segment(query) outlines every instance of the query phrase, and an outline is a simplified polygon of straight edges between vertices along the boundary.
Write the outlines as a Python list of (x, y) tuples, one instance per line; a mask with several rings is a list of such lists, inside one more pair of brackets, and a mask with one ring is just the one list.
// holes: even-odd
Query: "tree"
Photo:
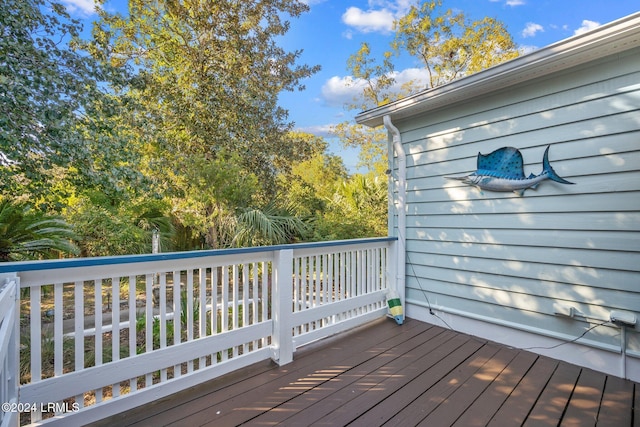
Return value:
[[(410, 8), (407, 14), (394, 22), (395, 37), (390, 46), (390, 50), (383, 53), (379, 58), (373, 57), (369, 45), (363, 42), (360, 49), (349, 58), (347, 65), (353, 76), (364, 83), (363, 95), (347, 108), (362, 110), (377, 107), (407, 96), (417, 91), (436, 87), (461, 77), (474, 73), (518, 56), (516, 45), (502, 23), (496, 19), (488, 18), (472, 21), (464, 13), (443, 9), (441, 0), (431, 0)], [(371, 165), (378, 174), (387, 168), (385, 157), (387, 140), (383, 132), (348, 123), (337, 126), (336, 131), (346, 146), (357, 146), (362, 148), (361, 163)], [(421, 62), (429, 77), (426, 86), (423, 82), (409, 81), (399, 86), (396, 81), (396, 73), (392, 58), (407, 54)]]
[(387, 145), (388, 137), (385, 128), (370, 128), (349, 122), (344, 122), (335, 126), (333, 130), (335, 134), (340, 140), (344, 147), (360, 148), (358, 166), (365, 167), (376, 176), (384, 174), (388, 168), (387, 155)]
[(428, 88), (432, 88), (487, 68), (518, 56), (518, 49), (503, 24), (494, 18), (486, 17), (480, 20), (470, 21), (462, 11), (456, 13), (451, 10), (442, 11), (442, 0), (433, 0), (422, 3), (420, 7), (412, 6), (407, 14), (395, 22), (394, 26), (396, 33), (392, 48), (396, 54), (405, 51), (420, 60), (427, 71), (429, 76)]
[(281, 193), (285, 194), (289, 204), (296, 207), (296, 214), (304, 218), (310, 218), (320, 216), (325, 211), (327, 201), (332, 195), (337, 184), (348, 178), (348, 173), (340, 157), (325, 152), (316, 154), (308, 160), (301, 161), (293, 166), (290, 174), (280, 176)]
[(128, 16), (112, 15), (100, 10), (100, 20), (94, 31), (94, 54), (115, 64), (130, 63), (140, 70), (140, 85), (128, 88), (138, 101), (141, 108), (131, 113), (140, 137), (149, 147), (151, 171), (171, 169), (175, 163), (195, 155), (214, 161), (222, 152), (241, 154), (241, 166), (260, 175), (260, 182), (267, 188), (276, 173), (276, 160), (295, 156), (297, 148), (287, 144), (286, 135), (292, 124), (287, 121), (287, 112), (276, 104), (280, 91), (302, 88), (301, 80), (317, 71), (317, 67), (296, 64), (301, 52), (286, 52), (276, 43), (277, 38), (288, 31), (289, 23), (283, 18), (287, 15), (296, 17), (308, 9), (306, 5), (294, 0), (255, 0), (244, 2), (229, 0), (194, 0), (174, 1), (130, 0)]
[(29, 259), (36, 259), (41, 257), (50, 258), (58, 252), (70, 254), (78, 254), (78, 249), (72, 242), (75, 236), (71, 226), (60, 218), (44, 215), (32, 209), (27, 203), (13, 202), (5, 198), (0, 198), (0, 262), (11, 261), (19, 261)]
[(371, 102), (375, 106), (380, 106), (388, 103), (394, 97), (393, 93), (389, 91), (394, 82), (393, 75), (394, 67), (390, 59), (391, 53), (385, 52), (382, 60), (382, 64), (378, 64), (376, 59), (371, 57), (371, 50), (369, 44), (365, 42), (361, 44), (359, 51), (349, 57), (347, 61), (347, 67), (351, 72), (354, 78), (365, 83), (361, 99), (357, 99), (349, 108), (358, 108), (364, 110)]
[(261, 209), (255, 208), (245, 209), (238, 215), (236, 229), (233, 241), (233, 245), (238, 247), (249, 246), (259, 246), (292, 243), (307, 233), (308, 229), (308, 224), (297, 215), (293, 204), (280, 201), (280, 199), (274, 199)]
[(330, 239), (341, 239), (383, 236), (387, 235), (387, 183), (385, 178), (362, 175), (356, 175), (339, 184), (329, 201), (326, 211), (322, 219), (323, 234)]
[(174, 185), (181, 190), (171, 199), (175, 216), (180, 223), (191, 228), (204, 237), (206, 247), (215, 249), (219, 248), (230, 247), (234, 239), (239, 210), (249, 208), (253, 205), (258, 188), (258, 181), (256, 175), (241, 167), (239, 155), (221, 155), (211, 160), (196, 155), (190, 156), (184, 164), (178, 165), (178, 169), (185, 172), (173, 176), (177, 181)]
[(174, 230), (173, 226), (167, 212), (171, 209), (165, 201), (145, 198), (130, 200), (125, 203), (111, 204), (106, 196), (97, 190), (73, 197), (64, 210), (65, 219), (74, 225), (76, 240), (82, 256), (105, 256), (150, 253), (152, 248), (152, 235), (154, 230), (159, 231), (163, 250), (170, 249)]
[[(108, 112), (114, 99), (108, 96), (101, 87), (102, 83), (125, 78), (122, 70), (117, 70), (97, 61), (81, 49), (78, 37), (82, 27), (78, 21), (70, 19), (62, 4), (47, 0), (3, 0), (0, 4), (1, 35), (0, 40), (0, 168), (1, 194), (7, 195), (28, 192), (36, 196), (46, 194), (53, 182), (49, 178), (53, 169), (74, 167), (74, 171), (63, 176), (82, 182), (101, 180), (103, 184), (108, 183), (117, 171), (121, 171), (121, 155), (129, 151), (115, 139), (100, 116), (90, 112), (99, 106), (102, 113)], [(97, 152), (110, 167), (95, 168), (94, 156)], [(113, 144), (118, 146), (110, 151)]]

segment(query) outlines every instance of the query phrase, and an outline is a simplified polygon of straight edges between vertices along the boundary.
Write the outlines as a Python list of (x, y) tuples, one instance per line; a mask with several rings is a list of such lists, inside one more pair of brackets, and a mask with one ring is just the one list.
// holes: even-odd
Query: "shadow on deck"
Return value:
[(298, 351), (293, 362), (282, 367), (266, 361), (136, 409), (101, 420), (95, 426), (153, 426), (178, 425), (183, 426), (288, 425), (364, 426), (391, 425), (465, 426), (573, 425), (640, 426), (640, 384), (445, 329), (410, 319), (401, 326), (388, 319), (382, 319), (348, 333), (310, 345)]

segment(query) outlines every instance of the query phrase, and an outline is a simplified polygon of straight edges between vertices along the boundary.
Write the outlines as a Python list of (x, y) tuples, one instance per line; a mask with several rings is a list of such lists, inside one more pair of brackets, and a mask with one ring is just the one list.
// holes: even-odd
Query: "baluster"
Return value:
[[(182, 315), (186, 320), (186, 340), (190, 341), (194, 339), (194, 301), (193, 296), (194, 292), (194, 283), (193, 270), (189, 269), (186, 273), (186, 316)], [(191, 369), (188, 370), (190, 373), (193, 366), (192, 361), (189, 362)]]
[[(249, 264), (242, 264), (242, 279), (241, 283), (242, 287), (242, 327), (248, 326), (248, 317), (249, 310), (248, 301), (249, 287), (248, 276), (248, 272)], [(246, 354), (248, 350), (248, 344), (244, 342), (243, 347), (243, 354)]]
[[(199, 284), (198, 288), (199, 292), (199, 315), (198, 319), (199, 323), (198, 334), (198, 338), (202, 338), (206, 336), (207, 311), (206, 296), (206, 284), (207, 268), (200, 268), (198, 274)], [(206, 359), (203, 355), (199, 358), (198, 369), (203, 369), (206, 363)], [(213, 306), (211, 310), (214, 310)]]
[[(309, 258), (309, 263), (311, 286), (310, 284), (311, 296), (310, 301), (309, 308), (317, 306), (318, 294), (318, 257), (319, 256), (315, 255)], [(315, 330), (315, 322), (313, 322), (312, 325)]]
[[(75, 364), (74, 368), (76, 372), (84, 369), (84, 283), (81, 281), (76, 281), (74, 291), (74, 314), (75, 318), (74, 327), (74, 336)], [(77, 395), (75, 399), (80, 408), (84, 407), (84, 394)]]
[[(42, 362), (41, 357), (42, 353), (41, 310), (41, 286), (32, 286), (30, 289), (30, 329), (31, 377), (32, 384), (42, 380)], [(33, 422), (42, 420), (42, 415), (40, 411), (33, 411), (31, 414), (31, 421)]]
[[(268, 265), (266, 262), (261, 262), (261, 285), (262, 307), (262, 313), (261, 320), (266, 322), (269, 318), (269, 305), (271, 296), (270, 287), (271, 282)], [(262, 341), (264, 347), (269, 345), (269, 337), (264, 337)]]
[[(182, 314), (181, 291), (181, 271), (173, 271), (172, 275), (173, 285), (173, 340), (172, 345), (179, 345), (181, 341), (182, 323)], [(174, 366), (174, 378), (181, 376), (181, 365), (179, 364)]]
[(255, 324), (259, 322), (259, 318), (258, 317), (259, 313), (258, 309), (259, 305), (259, 284), (258, 263), (254, 262), (252, 265), (252, 291), (251, 295), (252, 307), (252, 319), (251, 324)]
[(63, 317), (64, 313), (63, 306), (63, 298), (64, 286), (61, 282), (54, 285), (54, 375), (59, 376), (63, 374), (64, 358), (64, 338)]
[[(102, 350), (103, 346), (102, 333), (102, 279), (95, 279), (94, 282), (94, 353), (94, 366), (102, 365)], [(94, 391), (96, 403), (101, 402), (102, 400), (102, 389), (100, 388)]]
[[(211, 306), (212, 304), (211, 313), (211, 334), (213, 335), (218, 333), (218, 268), (214, 266), (211, 269)], [(213, 360), (212, 363), (216, 363)]]
[[(251, 324), (255, 324), (259, 322), (259, 317), (258, 319), (259, 312), (258, 308), (260, 302), (258, 290), (259, 286), (259, 282), (258, 265), (256, 261), (252, 265), (252, 279), (251, 283), (252, 285), (251, 302), (252, 300), (251, 307), (252, 309)], [(259, 348), (259, 339), (252, 342), (253, 349), (255, 350)]]
[[(166, 274), (168, 274), (164, 272), (160, 274), (160, 279), (159, 283), (160, 287), (159, 300), (159, 324), (160, 342), (159, 344), (160, 348), (165, 348), (167, 345), (167, 327), (166, 310), (167, 306), (166, 297)], [(160, 374), (160, 383), (166, 382), (167, 378), (167, 368), (162, 368)]]
[[(149, 352), (153, 351), (153, 324), (154, 320), (153, 307), (154, 304), (153, 299), (153, 284), (154, 274), (147, 274), (145, 288), (146, 295), (145, 318), (145, 352), (149, 353)], [(152, 385), (152, 372), (145, 375), (145, 386), (148, 387)]]
[[(302, 263), (301, 258), (294, 258), (293, 263), (293, 272), (294, 282), (293, 291), (294, 295), (293, 296), (294, 300), (293, 309), (294, 312), (300, 311), (302, 308), (302, 278), (301, 267)], [(299, 332), (299, 328), (295, 329)]]
[(42, 339), (41, 324), (42, 320), (41, 307), (41, 286), (34, 286), (30, 288), (30, 334), (31, 356), (31, 382), (39, 382), (42, 378), (42, 363), (41, 359), (42, 349)]
[[(134, 276), (129, 276), (129, 298), (128, 296), (129, 303), (128, 305), (129, 313), (128, 317), (129, 321), (129, 357), (135, 356), (137, 352), (137, 300), (136, 296), (137, 286), (137, 278)], [(133, 378), (129, 380), (130, 392), (133, 392), (137, 390), (137, 378)]]
[[(233, 273), (232, 282), (232, 330), (237, 330), (239, 326), (239, 315), (238, 311), (239, 307), (239, 276), (238, 265), (234, 264), (232, 268), (232, 275)], [(237, 356), (237, 352), (238, 348), (235, 346), (232, 352), (232, 357)]]
[[(111, 291), (112, 299), (112, 309), (111, 313), (112, 315), (111, 319), (112, 331), (111, 335), (112, 347), (112, 362), (120, 359), (120, 277), (111, 277), (112, 287)], [(120, 384), (112, 384), (112, 396), (116, 397), (120, 395)]]
[[(221, 300), (221, 332), (225, 332), (228, 331), (229, 325), (228, 319), (229, 315), (229, 266), (224, 266), (222, 267)], [(224, 361), (228, 359), (228, 351), (223, 349), (221, 360)]]
[(324, 303), (329, 303), (332, 299), (331, 292), (332, 286), (330, 274), (330, 264), (331, 254), (328, 253), (324, 255), (323, 264), (323, 297)]

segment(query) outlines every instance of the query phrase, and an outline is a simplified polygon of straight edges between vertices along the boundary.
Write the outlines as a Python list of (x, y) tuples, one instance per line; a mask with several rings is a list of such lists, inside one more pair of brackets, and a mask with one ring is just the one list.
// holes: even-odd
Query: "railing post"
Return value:
[[(2, 302), (0, 314), (5, 317), (0, 319), (0, 362), (0, 376), (1, 382), (0, 386), (1, 404), (17, 404), (19, 397), (18, 387), (19, 383), (19, 296), (20, 289), (19, 279), (15, 273), (0, 274), (0, 293), (6, 292)], [(0, 426), (19, 426), (19, 418), (16, 410), (5, 411), (3, 405), (3, 410), (0, 414)]]
[(293, 260), (293, 249), (285, 249), (276, 251), (273, 264), (274, 268), (274, 286), (272, 290), (272, 313), (273, 323), (272, 346), (272, 359), (280, 365), (284, 365), (293, 361), (293, 342), (291, 322), (292, 310), (292, 292)]

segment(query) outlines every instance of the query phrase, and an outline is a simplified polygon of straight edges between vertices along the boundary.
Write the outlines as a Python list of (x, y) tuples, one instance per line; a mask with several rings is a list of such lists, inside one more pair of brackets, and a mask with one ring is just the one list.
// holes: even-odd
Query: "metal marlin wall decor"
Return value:
[(523, 167), (523, 157), (519, 150), (513, 147), (503, 147), (485, 155), (478, 153), (477, 162), (477, 170), (470, 175), (444, 178), (458, 180), (467, 184), (475, 186), (482, 190), (505, 192), (512, 191), (522, 196), (528, 188), (536, 189), (540, 182), (549, 179), (562, 184), (574, 184), (557, 175), (549, 163), (548, 154), (550, 146), (546, 147), (543, 158), (543, 171), (538, 175), (531, 174), (525, 178)]

